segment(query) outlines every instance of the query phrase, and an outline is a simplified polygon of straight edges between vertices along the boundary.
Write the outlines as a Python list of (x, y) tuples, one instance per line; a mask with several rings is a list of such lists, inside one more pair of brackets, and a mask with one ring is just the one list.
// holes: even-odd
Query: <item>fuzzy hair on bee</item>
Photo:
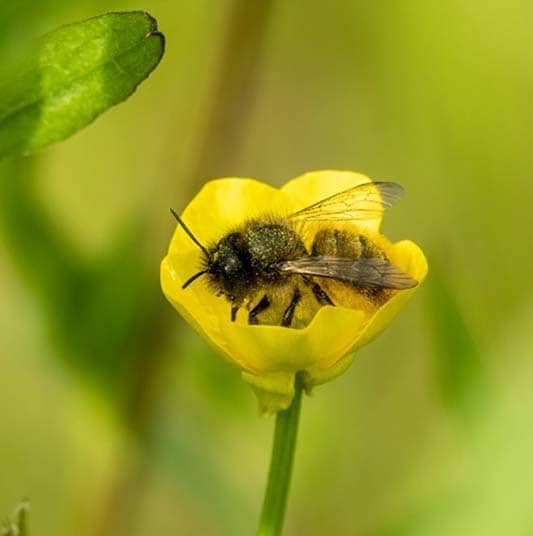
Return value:
[(402, 186), (391, 182), (374, 182), (361, 184), (333, 195), (287, 216), (268, 215), (247, 220), (211, 244), (204, 247), (175, 212), (171, 210), (178, 223), (201, 251), (201, 269), (182, 284), (183, 290), (204, 274), (212, 292), (219, 296), (224, 296), (230, 304), (230, 318), (235, 321), (239, 310), (244, 307), (248, 312), (248, 324), (276, 324), (286, 327), (302, 327), (308, 323), (321, 306), (337, 306), (364, 307), (364, 303), (383, 304), (394, 292), (414, 287), (417, 282), (389, 261), (379, 235), (373, 236), (365, 227), (365, 223), (379, 218), (383, 210), (396, 202), (403, 194)]

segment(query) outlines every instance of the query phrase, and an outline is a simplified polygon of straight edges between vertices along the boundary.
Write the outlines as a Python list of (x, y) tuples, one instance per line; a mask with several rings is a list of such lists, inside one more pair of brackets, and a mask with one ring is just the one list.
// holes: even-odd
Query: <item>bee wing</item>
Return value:
[(293, 220), (322, 221), (370, 221), (378, 219), (385, 208), (389, 208), (403, 196), (404, 190), (399, 184), (391, 182), (378, 182), (364, 183), (333, 195), (296, 212), (288, 217)]
[(280, 268), (282, 272), (328, 278), (352, 283), (357, 286), (366, 287), (397, 289), (407, 289), (416, 286), (418, 282), (389, 261), (375, 257), (369, 258), (352, 259), (327, 256), (314, 256), (283, 262)]

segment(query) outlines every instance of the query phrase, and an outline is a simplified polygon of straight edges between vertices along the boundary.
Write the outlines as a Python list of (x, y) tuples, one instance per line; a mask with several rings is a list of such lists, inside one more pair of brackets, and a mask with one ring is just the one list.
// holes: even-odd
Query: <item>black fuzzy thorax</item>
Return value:
[(243, 233), (250, 257), (252, 271), (258, 283), (269, 284), (282, 284), (288, 276), (281, 273), (280, 266), (285, 261), (298, 259), (308, 254), (303, 242), (296, 232), (286, 222), (253, 220), (246, 224)]

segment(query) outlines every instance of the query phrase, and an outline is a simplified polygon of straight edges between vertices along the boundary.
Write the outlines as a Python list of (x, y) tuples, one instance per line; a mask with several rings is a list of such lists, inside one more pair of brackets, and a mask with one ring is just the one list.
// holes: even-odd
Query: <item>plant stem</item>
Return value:
[(271, 460), (267, 484), (257, 536), (279, 536), (282, 530), (292, 470), (299, 420), (302, 392), (302, 376), (297, 373), (295, 381), (295, 394), (291, 406), (286, 410), (278, 412), (276, 419)]

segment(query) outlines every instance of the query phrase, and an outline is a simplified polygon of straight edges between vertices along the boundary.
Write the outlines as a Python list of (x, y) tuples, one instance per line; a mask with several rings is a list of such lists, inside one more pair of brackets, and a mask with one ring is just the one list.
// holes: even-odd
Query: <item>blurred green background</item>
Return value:
[(168, 40), (164, 61), (131, 99), (104, 115), (81, 133), (32, 157), (0, 163), (0, 517), (10, 512), (22, 496), (31, 497), (31, 533), (40, 536), (153, 534), (220, 535), (252, 534), (258, 519), (269, 458), (273, 420), (257, 419), (254, 396), (235, 370), (207, 347), (165, 302), (158, 284), (159, 264), (175, 227), (167, 208), (182, 209), (207, 178), (248, 175), (278, 185), (308, 169), (350, 169), (403, 184), (409, 195), (385, 219), (385, 232), (391, 239), (412, 238), (424, 248), (431, 266), (428, 281), (385, 334), (361, 352), (348, 373), (305, 398), (286, 534), (380, 536), (533, 535), (533, 388), (533, 250), (531, 243), (533, 96), (533, 4), (522, 0), (444, 2), (413, 0), (371, 2), (147, 0), (142, 4), (99, 0), (14, 0), (0, 4), (0, 56), (8, 57), (30, 39), (63, 24), (109, 11), (144, 9), (155, 15)]

